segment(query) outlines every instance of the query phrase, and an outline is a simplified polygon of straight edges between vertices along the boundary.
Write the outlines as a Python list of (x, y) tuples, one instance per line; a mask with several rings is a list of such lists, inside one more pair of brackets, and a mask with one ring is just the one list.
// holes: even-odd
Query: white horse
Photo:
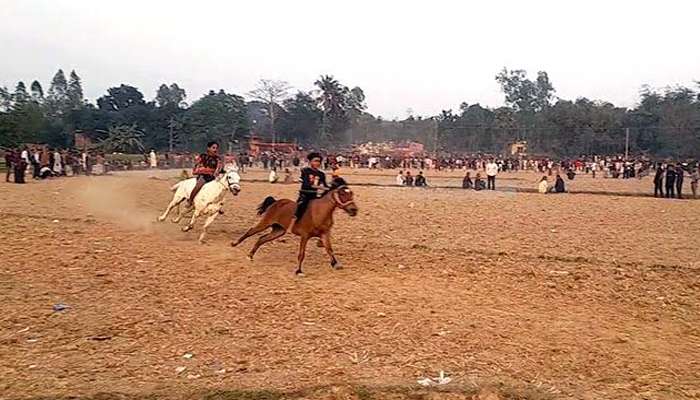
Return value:
[(162, 215), (157, 219), (161, 222), (165, 220), (173, 208), (177, 207), (178, 216), (172, 219), (172, 222), (177, 223), (181, 220), (183, 216), (194, 209), (194, 212), (188, 225), (182, 228), (183, 233), (192, 229), (197, 218), (201, 215), (208, 215), (198, 241), (203, 242), (207, 229), (220, 213), (222, 214), (223, 201), (227, 190), (235, 196), (241, 191), (240, 181), (241, 179), (236, 168), (228, 170), (223, 178), (206, 183), (197, 194), (192, 206), (185, 207), (182, 212), (179, 212), (181, 203), (188, 200), (192, 191), (196, 185), (197, 178), (192, 178), (181, 181), (171, 187), (170, 190), (175, 192), (173, 198)]

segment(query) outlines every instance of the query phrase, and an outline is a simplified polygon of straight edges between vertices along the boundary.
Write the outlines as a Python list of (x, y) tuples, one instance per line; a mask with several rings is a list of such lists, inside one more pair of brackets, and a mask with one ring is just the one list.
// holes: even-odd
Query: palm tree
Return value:
[(324, 75), (314, 83), (319, 88), (320, 92), (316, 102), (323, 112), (322, 130), (321, 134), (323, 138), (329, 139), (333, 134), (334, 129), (340, 125), (345, 115), (347, 93), (347, 89), (339, 83), (336, 79), (329, 75)]
[(133, 152), (142, 153), (144, 150), (144, 146), (140, 138), (144, 136), (144, 133), (138, 130), (136, 123), (129, 126), (123, 125), (109, 127), (107, 131), (98, 131), (107, 134), (107, 138), (100, 140), (96, 145), (95, 143), (94, 148), (107, 152), (119, 152), (128, 153)]

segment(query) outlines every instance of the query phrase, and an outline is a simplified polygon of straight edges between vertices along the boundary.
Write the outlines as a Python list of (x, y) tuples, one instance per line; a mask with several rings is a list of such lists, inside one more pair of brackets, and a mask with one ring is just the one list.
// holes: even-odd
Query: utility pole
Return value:
[(628, 159), (629, 151), (629, 128), (626, 128), (626, 132), (625, 151), (625, 157), (626, 161)]

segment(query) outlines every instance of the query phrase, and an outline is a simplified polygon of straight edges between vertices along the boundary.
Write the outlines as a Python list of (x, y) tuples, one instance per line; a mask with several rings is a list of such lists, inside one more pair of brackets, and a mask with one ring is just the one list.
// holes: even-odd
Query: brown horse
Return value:
[[(344, 210), (351, 216), (355, 216), (359, 210), (354, 201), (353, 193), (342, 178), (337, 178), (332, 184), (330, 189), (320, 198), (311, 201), (304, 214), (295, 224), (293, 233), (301, 237), (298, 259), (298, 268), (295, 274), (301, 274), (307, 243), (310, 238), (316, 237), (320, 238), (330, 258), (332, 268), (337, 269), (343, 268), (336, 259), (332, 249), (330, 236), (333, 223), (333, 213), (337, 207)], [(288, 199), (276, 200), (272, 197), (267, 197), (258, 208), (258, 215), (262, 215), (261, 221), (255, 226), (251, 228), (235, 242), (231, 245), (235, 247), (246, 239), (271, 227), (272, 231), (260, 237), (248, 255), (248, 259), (252, 260), (256, 252), (262, 244), (275, 240), (285, 234), (297, 207), (297, 203)]]

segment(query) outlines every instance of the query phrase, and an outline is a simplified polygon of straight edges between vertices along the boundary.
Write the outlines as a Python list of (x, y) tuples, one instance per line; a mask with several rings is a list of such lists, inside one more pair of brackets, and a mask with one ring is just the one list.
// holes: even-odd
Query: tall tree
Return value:
[(77, 109), (83, 107), (85, 104), (84, 95), (80, 78), (74, 70), (72, 70), (69, 79), (66, 93), (70, 109)]
[(25, 85), (21, 80), (16, 86), (15, 91), (12, 98), (14, 107), (19, 108), (25, 105), (29, 102), (30, 98)]
[(44, 101), (44, 96), (43, 89), (40, 83), (36, 80), (34, 80), (31, 85), (31, 100), (36, 103), (41, 105)]
[(264, 102), (267, 106), (268, 116), (270, 123), (270, 131), (273, 143), (276, 143), (276, 128), (275, 124), (277, 116), (274, 108), (279, 107), (279, 103), (288, 97), (291, 86), (285, 81), (261, 79), (253, 90), (247, 94), (257, 100)]
[(0, 87), (0, 112), (5, 112), (9, 111), (12, 103), (12, 96), (7, 87)]
[(219, 140), (223, 142), (233, 141), (237, 137), (249, 132), (249, 128), (245, 100), (239, 95), (229, 94), (221, 90), (217, 92), (211, 91), (206, 95), (194, 102), (185, 114), (185, 123), (188, 136), (183, 138), (189, 148), (202, 148), (208, 140)]
[(168, 142), (168, 149), (172, 152), (175, 146), (176, 142), (179, 142), (180, 136), (180, 132), (184, 124), (183, 109), (186, 105), (185, 101), (186, 97), (186, 93), (184, 89), (179, 87), (178, 83), (173, 83), (170, 85), (162, 84), (157, 91), (155, 100), (158, 106), (158, 112), (160, 116), (159, 121), (161, 121), (167, 131)]
[(123, 84), (118, 87), (112, 87), (107, 90), (107, 94), (101, 97), (97, 100), (97, 104), (100, 109), (110, 111), (120, 111), (132, 107), (146, 104), (142, 93), (135, 87)]
[(284, 139), (297, 142), (306, 145), (311, 145), (318, 142), (321, 124), (323, 116), (321, 111), (318, 107), (315, 99), (309, 94), (301, 91), (292, 97), (284, 101), (284, 107), (286, 112), (280, 120), (279, 124), (281, 135)]
[(328, 141), (335, 137), (347, 127), (348, 118), (347, 117), (346, 88), (339, 83), (333, 76), (327, 75), (321, 77), (315, 83), (319, 90), (319, 94), (317, 98), (318, 105), (322, 111), (323, 115), (321, 131), (321, 139)]
[(505, 67), (496, 77), (496, 81), (501, 85), (501, 89), (505, 95), (506, 104), (516, 107), (518, 111), (538, 112), (551, 104), (555, 91), (546, 72), (542, 71), (538, 72), (537, 79), (533, 81), (527, 78), (527, 72), (524, 70), (509, 70)]
[(68, 84), (63, 70), (59, 69), (54, 76), (47, 94), (46, 103), (50, 114), (54, 116), (61, 116), (70, 108), (70, 104), (68, 94)]
[(179, 87), (177, 83), (173, 83), (169, 86), (163, 83), (158, 90), (155, 99), (158, 107), (165, 108), (180, 108), (186, 106), (185, 100), (186, 98), (186, 94), (185, 90)]

